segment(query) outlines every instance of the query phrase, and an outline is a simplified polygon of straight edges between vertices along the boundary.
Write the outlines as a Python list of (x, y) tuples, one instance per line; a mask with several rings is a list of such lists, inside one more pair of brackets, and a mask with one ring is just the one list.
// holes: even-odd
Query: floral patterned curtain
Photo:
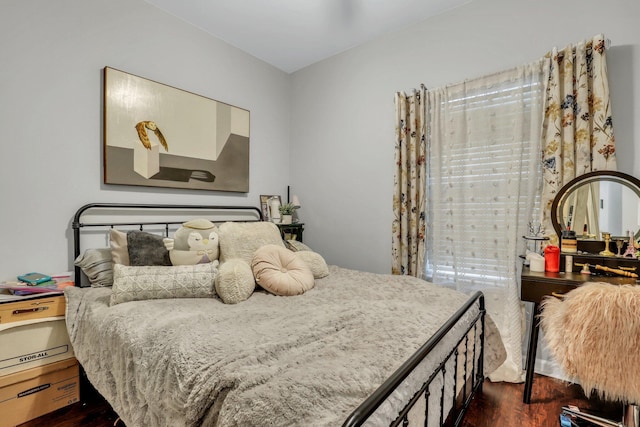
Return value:
[(544, 108), (544, 119), (542, 133), (543, 187), (542, 189), (542, 224), (551, 244), (558, 244), (550, 217), (550, 208), (556, 194), (560, 188), (574, 178), (588, 172), (599, 170), (616, 170), (615, 141), (612, 123), (605, 52), (606, 41), (603, 35), (596, 35), (592, 40), (584, 41), (559, 51), (555, 48), (546, 55), (547, 84)]
[(395, 134), (395, 163), (393, 207), (394, 215), (392, 227), (392, 273), (422, 277), (424, 270), (425, 240), (425, 213), (426, 171), (425, 167), (426, 153), (426, 132), (425, 115), (426, 89), (423, 84), (419, 90), (413, 90), (409, 96), (402, 92), (396, 93), (395, 100), (396, 117)]

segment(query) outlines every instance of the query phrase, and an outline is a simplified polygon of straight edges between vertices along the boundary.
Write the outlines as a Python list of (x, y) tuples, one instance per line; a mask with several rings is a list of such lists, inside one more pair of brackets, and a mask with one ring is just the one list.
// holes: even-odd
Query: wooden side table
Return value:
[(303, 242), (304, 223), (281, 224), (277, 223), (279, 229), (283, 240), (296, 240), (300, 242)]
[(539, 329), (538, 317), (541, 313), (540, 304), (543, 298), (552, 295), (552, 293), (563, 294), (583, 284), (590, 282), (605, 282), (613, 284), (636, 284), (635, 278), (592, 275), (588, 275), (577, 272), (561, 272), (557, 273), (543, 272), (531, 272), (528, 267), (523, 267), (521, 278), (521, 300), (535, 303), (531, 316), (531, 333), (529, 338), (526, 365), (526, 374), (523, 398), (524, 403), (530, 403), (531, 397)]
[(64, 319), (66, 302), (64, 294), (40, 294), (34, 297), (17, 300), (3, 300), (0, 304), (0, 324), (4, 328), (0, 333), (0, 350), (3, 360), (0, 364), (0, 412), (4, 415), (0, 425), (17, 425), (41, 416), (55, 410), (79, 401), (80, 380), (78, 363), (73, 354)]

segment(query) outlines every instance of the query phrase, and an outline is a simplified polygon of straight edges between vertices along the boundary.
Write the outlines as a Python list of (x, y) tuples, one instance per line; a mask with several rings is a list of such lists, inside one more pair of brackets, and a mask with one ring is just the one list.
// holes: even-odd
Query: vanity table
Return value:
[(528, 267), (523, 267), (521, 278), (521, 300), (534, 303), (531, 318), (532, 330), (529, 338), (526, 365), (526, 372), (523, 402), (528, 404), (531, 400), (535, 360), (536, 358), (539, 328), (538, 317), (540, 313), (540, 304), (543, 298), (557, 294), (563, 294), (583, 284), (590, 282), (605, 282), (615, 284), (636, 284), (637, 279), (633, 278), (617, 276), (601, 276), (581, 274), (577, 271), (553, 273), (549, 272), (531, 272)]
[[(587, 282), (604, 282), (616, 285), (628, 284), (633, 285), (640, 283), (637, 278), (610, 274), (591, 268), (592, 272), (601, 274), (581, 274), (582, 265), (586, 263), (593, 267), (597, 265), (616, 269), (623, 268), (640, 275), (640, 259), (617, 255), (624, 254), (629, 245), (628, 230), (633, 230), (636, 243), (640, 237), (640, 225), (638, 224), (640, 200), (640, 180), (632, 176), (616, 171), (596, 171), (579, 176), (561, 188), (557, 194), (551, 206), (551, 220), (556, 234), (561, 237), (563, 231), (570, 229), (584, 230), (581, 236), (578, 230), (577, 253), (561, 253), (560, 266), (564, 269), (566, 256), (570, 255), (574, 258), (571, 271), (554, 273), (548, 272), (531, 272), (527, 266), (523, 267), (521, 278), (521, 300), (534, 303), (531, 317), (531, 333), (529, 337), (526, 366), (526, 372), (523, 402), (530, 403), (531, 398), (539, 329), (538, 317), (541, 310), (540, 304), (545, 297), (563, 294)], [(599, 240), (601, 235), (611, 236), (611, 240), (607, 242)]]

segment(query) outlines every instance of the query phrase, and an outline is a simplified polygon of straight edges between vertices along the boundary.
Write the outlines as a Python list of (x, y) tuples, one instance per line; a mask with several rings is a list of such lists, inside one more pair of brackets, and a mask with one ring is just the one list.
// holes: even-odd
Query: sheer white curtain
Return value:
[(527, 234), (529, 222), (535, 219), (534, 211), (540, 180), (540, 139), (543, 84), (542, 61), (518, 68), (438, 89), (428, 91), (428, 160), (426, 256), (425, 276), (435, 282), (469, 293), (480, 290), (485, 294), (489, 313), (501, 332), (507, 351), (507, 362), (490, 376), (490, 380), (518, 382), (523, 380), (521, 345), (523, 330), (523, 306), (520, 300), (519, 278), (521, 265), (518, 255), (526, 252), (523, 235)]

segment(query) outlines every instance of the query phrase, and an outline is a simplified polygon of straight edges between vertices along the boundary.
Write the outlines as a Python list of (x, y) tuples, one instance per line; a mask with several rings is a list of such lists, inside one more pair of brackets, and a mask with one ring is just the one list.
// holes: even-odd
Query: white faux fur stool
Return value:
[(565, 294), (562, 299), (548, 298), (542, 303), (541, 325), (551, 351), (557, 361), (569, 376), (580, 383), (588, 397), (593, 391), (606, 400), (620, 401), (627, 404), (623, 424), (611, 424), (638, 427), (638, 405), (640, 401), (640, 361), (638, 357), (640, 346), (640, 286), (624, 285), (615, 285), (604, 283), (590, 283), (581, 286)]

